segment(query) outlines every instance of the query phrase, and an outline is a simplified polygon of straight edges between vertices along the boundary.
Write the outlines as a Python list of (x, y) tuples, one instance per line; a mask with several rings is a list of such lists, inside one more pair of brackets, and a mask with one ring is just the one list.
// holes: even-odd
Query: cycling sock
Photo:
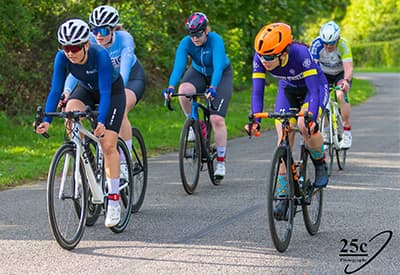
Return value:
[(129, 152), (132, 152), (132, 139), (128, 139), (130, 140), (125, 140), (125, 142), (129, 150)]
[(312, 159), (316, 160), (323, 159), (324, 157), (324, 148), (323, 143), (319, 149), (311, 149), (307, 148), (310, 153), (310, 154), (312, 158)]
[(223, 158), (223, 159), (225, 158), (225, 154), (226, 148), (225, 146), (217, 146), (217, 157), (219, 158)]
[(277, 188), (278, 196), (286, 196), (288, 192), (288, 182), (286, 178), (286, 175), (278, 175), (277, 184)]
[(347, 127), (343, 127), (344, 131), (351, 131), (351, 126), (345, 126)]
[[(110, 179), (108, 178), (107, 177), (108, 194), (119, 194), (119, 178)], [(119, 201), (109, 200), (108, 204), (112, 204), (116, 205), (119, 204)]]

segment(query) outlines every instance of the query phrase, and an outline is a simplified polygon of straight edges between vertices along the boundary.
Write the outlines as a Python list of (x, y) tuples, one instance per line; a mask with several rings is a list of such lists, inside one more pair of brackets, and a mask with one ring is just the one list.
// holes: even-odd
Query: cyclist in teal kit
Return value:
[[(119, 15), (117, 10), (111, 6), (103, 5), (95, 8), (92, 12), (89, 18), (89, 22), (92, 32), (90, 36), (90, 43), (97, 44), (105, 48), (109, 54), (113, 65), (120, 73), (122, 77), (125, 89), (126, 99), (126, 108), (120, 131), (120, 135), (126, 143), (130, 151), (132, 147), (132, 133), (131, 124), (128, 118), (128, 113), (139, 101), (143, 96), (145, 89), (145, 75), (143, 67), (135, 53), (135, 45), (134, 40), (131, 34), (123, 29), (119, 22)], [(69, 76), (64, 87), (64, 93), (68, 93), (74, 90), (76, 82), (73, 76)], [(122, 165), (121, 176), (127, 179), (126, 165)], [(121, 159), (122, 164), (126, 161)], [(120, 157), (123, 158), (123, 153)]]
[[(304, 121), (303, 117), (298, 118), (297, 124), (304, 139), (305, 144), (311, 155), (316, 169), (316, 178), (314, 184), (317, 187), (325, 187), (328, 183), (328, 176), (326, 164), (324, 159), (323, 140), (316, 123), (318, 116), (325, 107), (328, 101), (328, 83), (323, 73), (317, 64), (313, 61), (308, 49), (304, 44), (293, 42), (292, 39), (291, 27), (283, 23), (274, 23), (265, 26), (260, 30), (255, 39), (255, 53), (253, 59), (252, 105), (251, 108), (252, 113), (263, 112), (265, 80), (267, 70), (274, 78), (279, 79), (278, 84), (278, 91), (275, 103), (275, 112), (285, 111), (289, 112), (291, 107), (312, 112), (313, 116), (313, 122), (309, 133)], [(278, 191), (278, 195), (283, 197), (287, 195), (287, 191), (288, 179), (285, 177), (286, 171), (279, 171), (278, 181), (279, 185)], [(279, 212), (287, 210), (287, 200), (282, 200), (275, 211)], [(279, 142), (282, 135), (280, 121), (276, 119), (275, 123)], [(256, 124), (249, 130), (247, 125), (246, 130), (253, 134), (260, 126)], [(292, 147), (294, 140), (294, 133), (291, 133), (290, 140)]]
[[(217, 110), (211, 110), (210, 120), (214, 131), (214, 137), (217, 148), (217, 163), (215, 173), (216, 178), (222, 179), (225, 175), (225, 159), (227, 140), (227, 130), (225, 122), (225, 118), (232, 93), (233, 85), (232, 69), (230, 61), (226, 53), (223, 39), (216, 32), (211, 32), (206, 15), (199, 12), (195, 12), (188, 17), (186, 21), (185, 28), (188, 35), (181, 40), (177, 49), (175, 59), (173, 70), (170, 76), (168, 88), (162, 92), (167, 99), (173, 93), (180, 80), (179, 91), (180, 94), (191, 94), (204, 91), (208, 87), (207, 96), (213, 99), (213, 105), (217, 106)], [(186, 97), (179, 97), (182, 108), (186, 116), (189, 116), (191, 112), (191, 103)], [(190, 67), (185, 71), (189, 55), (192, 61)], [(194, 138), (193, 130), (190, 128), (188, 139), (190, 140)]]
[[(86, 105), (93, 106), (99, 104), (98, 124), (94, 131), (95, 136), (99, 136), (104, 151), (105, 167), (108, 190), (108, 203), (105, 221), (105, 226), (110, 227), (117, 225), (120, 220), (119, 189), (120, 175), (119, 154), (117, 150), (117, 144), (118, 134), (124, 114), (125, 106), (125, 96), (123, 82), (118, 70), (114, 69), (107, 51), (99, 45), (90, 44), (89, 39), (90, 30), (88, 24), (79, 19), (71, 19), (59, 26), (58, 33), (58, 40), (62, 48), (55, 56), (51, 88), (46, 103), (45, 112), (54, 112), (60, 99), (66, 77), (70, 72), (78, 81), (77, 86), (66, 105), (66, 111), (84, 111)], [(51, 122), (51, 117), (45, 117), (43, 122), (37, 127), (37, 133), (42, 134), (47, 131)]]

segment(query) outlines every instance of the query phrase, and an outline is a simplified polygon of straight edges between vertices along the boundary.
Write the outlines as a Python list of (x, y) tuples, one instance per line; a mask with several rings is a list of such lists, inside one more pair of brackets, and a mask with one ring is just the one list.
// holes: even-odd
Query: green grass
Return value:
[[(34, 181), (46, 179), (48, 168), (54, 152), (63, 141), (64, 130), (62, 121), (55, 119), (49, 129), (50, 138), (46, 139), (33, 133), (32, 123), (34, 119), (34, 115), (10, 119), (0, 112), (0, 163), (0, 189)], [(149, 156), (154, 156), (160, 154), (177, 150), (181, 128), (184, 118), (177, 100), (173, 101), (174, 111), (170, 111), (164, 106), (160, 95), (160, 102), (147, 102), (145, 98), (130, 114), (130, 119), (136, 127), (140, 129), (144, 137)], [(229, 139), (245, 135), (244, 129), (250, 109), (251, 99), (251, 88), (246, 90), (233, 93), (226, 119)], [(367, 81), (354, 79), (351, 94), (351, 102), (353, 106), (359, 104), (375, 93), (375, 87)], [(271, 110), (275, 99), (276, 91), (276, 85), (272, 84), (266, 88), (264, 110)], [(267, 123), (263, 123), (262, 128), (272, 128), (272, 120)], [(161, 93), (158, 91), (152, 91), (148, 90), (147, 93)]]

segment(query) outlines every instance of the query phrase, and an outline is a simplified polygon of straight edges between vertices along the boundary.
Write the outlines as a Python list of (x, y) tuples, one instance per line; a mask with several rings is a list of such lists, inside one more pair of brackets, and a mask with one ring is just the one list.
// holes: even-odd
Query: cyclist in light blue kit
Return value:
[[(325, 107), (328, 101), (328, 83), (323, 73), (317, 64), (313, 60), (306, 45), (292, 41), (292, 34), (290, 25), (282, 23), (274, 23), (265, 26), (260, 30), (255, 39), (255, 53), (253, 59), (252, 107), (252, 113), (263, 112), (265, 80), (267, 70), (274, 78), (279, 79), (278, 84), (278, 92), (275, 103), (275, 112), (285, 111), (289, 112), (291, 108), (298, 108), (304, 111), (312, 112), (314, 121), (310, 129), (312, 134), (310, 136), (303, 117), (298, 118), (297, 124), (304, 139), (305, 144), (311, 155), (316, 168), (316, 178), (314, 184), (317, 187), (325, 187), (328, 183), (328, 176), (326, 164), (324, 159), (323, 140), (316, 123), (318, 116)], [(278, 182), (278, 195), (283, 197), (287, 195), (287, 191), (288, 179), (284, 176), (286, 171), (279, 171)], [(279, 212), (287, 210), (287, 200), (281, 200), (277, 207), (274, 211)], [(275, 123), (279, 142), (282, 135), (280, 121), (276, 120)], [(294, 133), (291, 133), (290, 140), (291, 146), (293, 146), (294, 138)], [(253, 125), (251, 131), (253, 134), (260, 125)]]
[[(70, 72), (78, 81), (77, 86), (66, 105), (66, 111), (84, 111), (86, 105), (93, 106), (99, 104), (98, 124), (94, 131), (95, 135), (101, 137), (100, 141), (104, 150), (105, 168), (108, 189), (108, 203), (105, 221), (105, 226), (110, 227), (117, 225), (120, 220), (119, 190), (120, 176), (119, 154), (117, 150), (117, 144), (118, 134), (124, 114), (126, 100), (122, 78), (119, 73), (113, 66), (106, 50), (98, 45), (90, 44), (89, 39), (90, 29), (87, 23), (79, 19), (71, 19), (59, 26), (58, 33), (58, 40), (62, 48), (55, 56), (51, 88), (46, 103), (45, 112), (54, 112), (60, 99), (66, 77)], [(51, 117), (45, 117), (43, 122), (37, 127), (36, 132), (40, 134), (47, 132), (51, 122)]]
[[(195, 12), (188, 17), (186, 21), (185, 28), (188, 35), (181, 40), (177, 49), (175, 59), (173, 70), (170, 76), (168, 88), (162, 92), (167, 99), (173, 93), (180, 80), (179, 91), (180, 94), (192, 94), (203, 91), (209, 86), (207, 96), (213, 99), (213, 105), (219, 108), (216, 110), (211, 110), (210, 120), (214, 131), (214, 137), (217, 148), (217, 163), (215, 173), (216, 179), (222, 179), (225, 175), (225, 157), (227, 141), (227, 130), (225, 122), (225, 118), (228, 106), (232, 93), (233, 85), (232, 70), (230, 61), (226, 53), (223, 39), (216, 32), (211, 32), (206, 15), (199, 12)], [(186, 97), (179, 97), (181, 106), (186, 116), (189, 116), (191, 112), (191, 102)], [(188, 70), (184, 73), (187, 64), (188, 56), (190, 56), (192, 61)], [(194, 134), (192, 128), (187, 139), (194, 140)]]
[[(128, 118), (128, 113), (139, 101), (143, 96), (145, 89), (145, 75), (143, 67), (135, 53), (135, 47), (134, 40), (130, 33), (122, 29), (122, 27), (119, 23), (119, 15), (117, 10), (111, 6), (103, 5), (95, 8), (92, 12), (89, 18), (89, 22), (92, 32), (90, 39), (91, 44), (97, 44), (105, 48), (109, 54), (113, 65), (120, 73), (122, 77), (125, 89), (126, 101), (126, 108), (120, 131), (120, 135), (126, 143), (130, 151), (132, 147), (132, 133), (131, 124)], [(66, 82), (64, 90), (67, 94), (73, 90), (76, 84), (76, 80), (73, 76), (69, 76)], [(121, 165), (121, 177), (127, 178), (128, 173), (125, 165)], [(121, 158), (122, 164), (126, 161)], [(123, 158), (123, 154), (119, 154)]]

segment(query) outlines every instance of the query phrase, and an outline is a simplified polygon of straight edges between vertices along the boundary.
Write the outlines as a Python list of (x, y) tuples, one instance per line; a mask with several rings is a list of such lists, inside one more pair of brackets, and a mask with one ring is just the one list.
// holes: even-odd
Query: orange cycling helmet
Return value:
[(282, 53), (287, 46), (292, 43), (292, 37), (291, 28), (289, 25), (282, 23), (272, 23), (261, 28), (261, 29), (256, 36), (254, 44), (255, 50), (258, 54), (263, 55), (276, 55)]

